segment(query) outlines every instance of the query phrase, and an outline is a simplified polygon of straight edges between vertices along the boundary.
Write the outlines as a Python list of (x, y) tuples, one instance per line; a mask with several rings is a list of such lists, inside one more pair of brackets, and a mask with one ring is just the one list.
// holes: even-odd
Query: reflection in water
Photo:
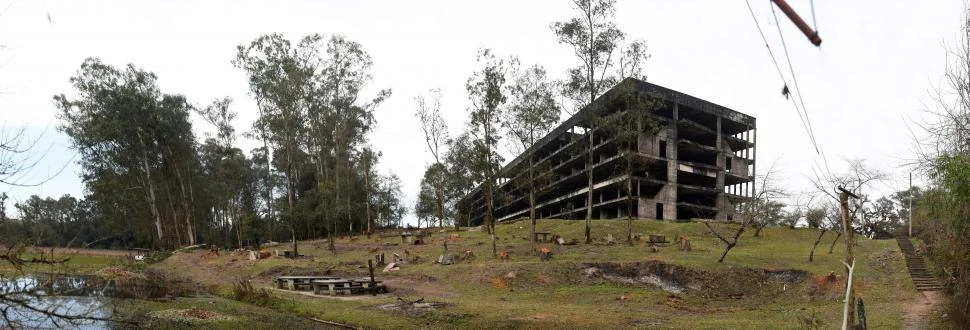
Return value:
[(104, 329), (110, 327), (105, 321), (85, 320), (75, 320), (53, 317), (41, 311), (50, 311), (57, 314), (70, 316), (104, 318), (111, 316), (111, 311), (105, 304), (106, 298), (101, 294), (103, 290), (97, 288), (95, 277), (87, 276), (38, 274), (32, 277), (21, 277), (13, 279), (0, 278), (0, 293), (9, 298), (26, 302), (27, 306), (11, 306), (6, 310), (7, 318), (13, 324), (3, 324), (7, 322), (0, 317), (0, 328), (12, 326), (34, 329)]

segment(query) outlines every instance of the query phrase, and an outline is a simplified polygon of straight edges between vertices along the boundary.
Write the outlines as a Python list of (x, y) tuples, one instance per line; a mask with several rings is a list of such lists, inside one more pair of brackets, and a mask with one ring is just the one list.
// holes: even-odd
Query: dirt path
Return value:
[(938, 315), (935, 311), (940, 305), (942, 300), (940, 291), (924, 291), (918, 293), (920, 298), (911, 303), (904, 305), (903, 310), (904, 314), (903, 329), (911, 330), (932, 329), (937, 322)]

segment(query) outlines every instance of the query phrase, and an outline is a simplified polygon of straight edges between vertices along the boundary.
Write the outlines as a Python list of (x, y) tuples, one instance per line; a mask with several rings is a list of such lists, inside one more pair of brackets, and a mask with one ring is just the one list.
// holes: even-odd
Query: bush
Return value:
[(250, 281), (243, 280), (234, 284), (231, 294), (233, 299), (239, 301), (259, 306), (267, 306), (273, 302), (274, 298), (269, 289), (261, 288), (255, 288)]

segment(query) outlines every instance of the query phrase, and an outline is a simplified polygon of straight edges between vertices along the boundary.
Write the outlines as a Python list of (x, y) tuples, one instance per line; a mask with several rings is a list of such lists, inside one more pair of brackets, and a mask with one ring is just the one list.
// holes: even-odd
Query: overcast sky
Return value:
[[(548, 24), (572, 16), (571, 1), (117, 1), (0, 1), (0, 51), (0, 121), (7, 130), (26, 125), (32, 137), (41, 137), (35, 151), (43, 159), (24, 182), (38, 182), (65, 168), (63, 172), (37, 188), (0, 187), (16, 202), (35, 194), (43, 196), (84, 195), (68, 138), (54, 128), (59, 124), (51, 96), (72, 91), (68, 81), (86, 57), (97, 57), (117, 67), (132, 63), (157, 74), (163, 92), (184, 94), (199, 106), (226, 95), (234, 99), (238, 130), (248, 130), (257, 113), (244, 73), (230, 64), (238, 46), (266, 33), (281, 33), (292, 40), (311, 33), (339, 34), (361, 43), (374, 62), (370, 96), (380, 88), (392, 88), (393, 96), (376, 110), (377, 127), (370, 136), (370, 143), (383, 154), (379, 170), (400, 175), (409, 206), (414, 202), (423, 170), (430, 160), (414, 115), (414, 97), (436, 87), (444, 91), (444, 111), (453, 136), (464, 128), (469, 104), (463, 85), (476, 68), (475, 57), (478, 47), (490, 47), (500, 56), (517, 55), (525, 65), (542, 64), (556, 79), (577, 62), (569, 48), (558, 44)], [(892, 174), (892, 179), (881, 185), (879, 194), (905, 188), (909, 169), (903, 165), (914, 156), (909, 128), (932, 103), (929, 92), (941, 82), (946, 62), (945, 46), (957, 39), (963, 4), (957, 0), (928, 1), (819, 1), (813, 10), (823, 44), (816, 49), (780, 12), (780, 25), (813, 128), (833, 172), (843, 167), (843, 158), (863, 158), (871, 166)], [(795, 191), (807, 190), (813, 166), (819, 159), (791, 104), (781, 94), (782, 84), (744, 1), (617, 1), (616, 23), (631, 38), (644, 38), (652, 56), (646, 67), (648, 81), (757, 117), (759, 172), (776, 159), (786, 186)], [(789, 70), (768, 0), (757, 0), (751, 4), (783, 71)], [(790, 0), (791, 5), (812, 25), (810, 0)], [(209, 129), (200, 118), (192, 118), (200, 137)], [(250, 150), (256, 144), (243, 140), (241, 148)]]

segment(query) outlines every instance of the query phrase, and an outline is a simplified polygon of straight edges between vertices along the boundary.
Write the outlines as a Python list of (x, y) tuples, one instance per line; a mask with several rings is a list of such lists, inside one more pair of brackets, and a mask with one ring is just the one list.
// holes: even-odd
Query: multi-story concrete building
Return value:
[[(593, 192), (592, 215), (594, 219), (627, 218), (627, 174), (622, 167), (629, 152), (638, 160), (632, 176), (633, 216), (642, 219), (675, 220), (700, 219), (732, 220), (736, 215), (738, 203), (753, 195), (756, 133), (755, 118), (701, 99), (636, 79), (626, 79), (550, 132), (531, 148), (508, 163), (497, 175), (494, 204), (497, 222), (529, 216), (528, 194), (521, 183), (527, 178), (528, 155), (533, 155), (535, 163), (545, 164), (536, 169), (544, 174), (536, 184), (541, 187), (536, 204), (538, 218), (585, 219), (589, 189), (588, 144), (591, 133), (593, 138)], [(596, 126), (602, 116), (625, 110), (612, 101), (631, 91), (658, 101), (648, 116), (657, 123), (658, 129), (640, 133), (634, 151), (618, 145), (607, 129)], [(485, 213), (485, 200), (480, 186), (457, 203), (460, 213), (468, 216), (471, 224), (482, 224)]]

